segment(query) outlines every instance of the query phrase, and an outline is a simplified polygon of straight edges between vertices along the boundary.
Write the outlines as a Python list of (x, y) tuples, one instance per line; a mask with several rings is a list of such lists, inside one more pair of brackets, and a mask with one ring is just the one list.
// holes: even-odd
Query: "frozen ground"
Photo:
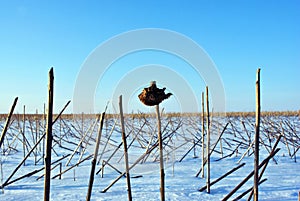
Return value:
[[(240, 163), (246, 163), (246, 165), (222, 180), (211, 187), (211, 193), (199, 192), (198, 189), (205, 185), (205, 178), (195, 177), (201, 166), (201, 151), (201, 147), (197, 147), (195, 151), (197, 157), (194, 157), (194, 150), (192, 150), (182, 162), (178, 162), (179, 158), (191, 147), (192, 143), (179, 142), (185, 138), (177, 138), (176, 145), (184, 144), (178, 150), (168, 157), (166, 164), (166, 178), (165, 182), (166, 186), (166, 200), (221, 200), (253, 170), (253, 155), (245, 157)], [(300, 189), (300, 163), (294, 161), (294, 158), (287, 156), (288, 150), (284, 143), (280, 142), (278, 146), (281, 149), (275, 157), (277, 164), (271, 159), (263, 177), (268, 180), (259, 186), (259, 200), (276, 200), (280, 201), (297, 200)], [(62, 175), (62, 179), (51, 179), (51, 200), (85, 200), (88, 186), (91, 164), (91, 160), (87, 160), (77, 167)], [(159, 200), (160, 196), (160, 184), (159, 167), (158, 162), (151, 162), (154, 160), (147, 160), (147, 162), (139, 165), (132, 169), (131, 174), (131, 183), (133, 200)], [(22, 200), (43, 200), (43, 178), (38, 180), (36, 179), (44, 173), (42, 171), (38, 173), (9, 185), (3, 188), (0, 194), (0, 200), (11, 201)], [(95, 176), (93, 190), (91, 200), (127, 200), (127, 193), (126, 178), (124, 177), (120, 180), (105, 193), (100, 192), (111, 183), (119, 174), (111, 168), (106, 166), (103, 179), (101, 173)], [(241, 149), (239, 154), (234, 154), (217, 162), (216, 160), (221, 158), (220, 153), (213, 153), (211, 160), (211, 182), (238, 165), (237, 163), (244, 152)], [(2, 166), (2, 184), (6, 180), (23, 158), (22, 148), (18, 147), (19, 151), (10, 153), (9, 155), (1, 156)], [(34, 166), (34, 157), (30, 156), (26, 161), (26, 165), (20, 168), (11, 180), (15, 179), (32, 171), (44, 167), (40, 161)], [(64, 149), (55, 148), (56, 154), (52, 154), (52, 162), (64, 155), (72, 153)], [(115, 156), (117, 162), (112, 162), (119, 170), (124, 171), (124, 159), (120, 158), (122, 151)], [(253, 182), (251, 178), (247, 183), (230, 198), (231, 200), (252, 186)], [(134, 158), (142, 153), (137, 153), (137, 149), (129, 148), (129, 157)], [(115, 132), (112, 137), (117, 145), (121, 141), (121, 137), (118, 132)], [(261, 147), (260, 162), (269, 154), (264, 147)], [(75, 164), (81, 155), (76, 154), (70, 164)], [(52, 177), (60, 172), (58, 167), (51, 172)], [(62, 170), (66, 169), (65, 165), (68, 158), (62, 160)], [(100, 147), (104, 147), (106, 138), (102, 138), (103, 142)], [(106, 154), (102, 159), (107, 159), (111, 154)], [(114, 150), (111, 145), (107, 150)], [(248, 194), (242, 199), (247, 200)], [(89, 156), (86, 152), (83, 157)], [(96, 171), (102, 166), (98, 165)], [(78, 139), (73, 141), (78, 144)], [(221, 150), (218, 145), (216, 149)], [(150, 157), (154, 158), (154, 154)]]
[[(246, 162), (246, 166), (211, 187), (211, 193), (201, 192), (197, 190), (205, 184), (205, 179), (196, 178), (195, 175), (199, 169), (201, 162), (198, 158), (192, 158), (179, 163), (175, 163), (174, 170), (172, 166), (168, 166), (166, 170), (166, 200), (220, 200), (234, 188), (253, 169), (252, 162), (252, 158), (247, 158), (242, 162)], [(259, 189), (259, 194), (260, 200), (297, 200), (300, 187), (300, 164), (293, 162), (290, 158), (279, 156), (277, 165), (271, 160), (264, 177), (269, 179), (261, 185)], [(64, 174), (61, 180), (55, 178), (51, 182), (51, 200), (85, 200), (87, 189), (90, 170), (90, 162), (87, 161), (75, 169), (75, 182), (74, 179), (74, 170)], [(22, 180), (6, 187), (0, 196), (1, 200), (11, 201), (20, 200), (43, 200), (43, 179), (36, 181), (36, 179), (41, 173), (36, 175)], [(94, 182), (92, 200), (127, 200), (126, 180), (124, 177), (117, 183), (106, 193), (100, 193), (110, 182), (118, 176), (117, 172), (110, 171), (108, 167), (102, 179), (98, 174)], [(150, 173), (144, 174), (142, 178), (131, 178), (133, 200), (159, 200), (159, 169)], [(212, 162), (211, 167), (212, 180), (220, 176), (231, 169), (237, 161), (237, 156), (217, 162)], [(38, 168), (29, 164), (19, 170), (21, 175)], [(240, 189), (233, 197), (237, 196), (252, 185), (251, 179), (244, 187)], [(4, 175), (10, 174), (16, 163), (11, 163), (11, 168), (7, 167), (4, 170)], [(56, 169), (55, 173), (59, 173)]]

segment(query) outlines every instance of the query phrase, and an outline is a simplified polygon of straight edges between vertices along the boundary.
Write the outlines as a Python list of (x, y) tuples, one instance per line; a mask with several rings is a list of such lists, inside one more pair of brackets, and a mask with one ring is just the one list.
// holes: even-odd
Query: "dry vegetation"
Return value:
[[(300, 116), (300, 110), (296, 111), (263, 111), (260, 116), (287, 116), (285, 117), (292, 116)], [(223, 113), (211, 113), (212, 116), (218, 116), (237, 117), (253, 117), (255, 116), (255, 112), (226, 112), (225, 114)], [(82, 118), (82, 115), (83, 115), (83, 118), (88, 119), (94, 118), (99, 114), (76, 114), (77, 115), (71, 114), (63, 114), (62, 113), (61, 118), (66, 119), (73, 119), (74, 117), (78, 118)], [(202, 114), (198, 113), (165, 113), (164, 116), (171, 117), (184, 117), (197, 116), (201, 117)], [(135, 118), (142, 118), (153, 117), (155, 116), (154, 112), (153, 114), (149, 113), (138, 113), (134, 114), (125, 114), (126, 117)], [(26, 118), (31, 119), (42, 119), (46, 118), (46, 114), (26, 114)], [(21, 119), (23, 115), (24, 114), (13, 114), (12, 119)], [(119, 114), (106, 114), (106, 118), (114, 118), (114, 117)], [(0, 120), (5, 120), (7, 116), (7, 114), (0, 114)], [(56, 118), (58, 114), (54, 114), (54, 118)]]
[[(97, 132), (97, 115), (88, 114), (81, 114), (77, 115), (69, 114), (63, 114), (53, 126), (53, 153), (58, 157), (62, 157), (59, 162), (64, 164), (60, 174), (54, 175), (55, 178), (63, 174), (71, 169), (79, 166), (83, 162), (91, 159), (91, 155), (87, 151), (87, 147), (91, 145), (95, 140), (95, 135)], [(235, 112), (233, 113), (227, 113), (226, 116), (214, 113), (211, 116), (211, 134), (215, 137), (211, 146), (211, 152), (216, 160), (220, 161), (233, 156), (240, 157), (241, 162), (245, 156), (251, 157), (254, 152), (253, 140), (255, 132), (255, 112)], [(176, 161), (181, 162), (189, 158), (200, 157), (202, 146), (201, 114), (197, 113), (162, 113), (162, 125), (163, 147), (166, 161), (176, 153)], [(29, 157), (33, 157), (34, 164), (30, 165), (40, 167), (43, 171), (44, 145), (43, 141), (45, 130), (45, 115), (41, 114), (25, 114), (25, 123), (23, 114), (15, 114), (12, 118), (10, 127), (5, 138), (5, 142), (1, 148), (1, 154), (6, 155), (12, 155), (24, 152), (24, 164)], [(281, 154), (289, 157), (296, 162), (296, 156), (300, 147), (300, 124), (299, 111), (289, 111), (285, 112), (263, 112), (261, 119), (261, 130), (260, 143), (261, 149), (270, 154), (276, 147), (276, 141), (280, 139), (280, 144), (285, 147), (285, 151)], [(148, 114), (141, 113), (137, 114), (127, 114), (125, 117), (125, 125), (128, 143), (128, 148), (130, 152), (140, 153), (140, 157), (134, 158), (130, 157), (132, 165), (138, 160), (137, 164), (148, 163), (156, 163), (159, 157), (156, 120), (155, 114)], [(99, 153), (97, 174), (99, 174), (104, 168), (108, 164), (116, 168), (120, 162), (124, 151), (120, 148), (122, 144), (121, 139), (112, 136), (120, 136), (121, 131), (120, 118), (119, 114), (107, 114), (105, 119)], [(1, 118), (0, 130), (2, 130), (7, 115), (2, 113)], [(8, 179), (3, 187), (15, 182), (15, 180), (11, 181)], [(26, 174), (30, 176), (39, 172), (34, 172)], [(22, 178), (17, 178), (16, 181), (21, 182), (24, 177)], [(2, 175), (6, 180), (9, 175)], [(67, 156), (60, 153), (69, 153)], [(196, 175), (199, 176), (201, 169)], [(72, 158), (76, 153), (77, 157)], [(106, 190), (112, 186), (107, 186)], [(58, 116), (54, 115), (54, 119)], [(5, 161), (3, 166), (5, 169)], [(58, 164), (54, 164), (56, 168)], [(273, 160), (277, 163), (276, 159)]]

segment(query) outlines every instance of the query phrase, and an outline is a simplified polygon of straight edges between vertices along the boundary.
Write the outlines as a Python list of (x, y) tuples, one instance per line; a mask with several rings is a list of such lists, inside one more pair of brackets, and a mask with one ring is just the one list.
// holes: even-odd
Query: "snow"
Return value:
[[(201, 166), (201, 147), (196, 145), (195, 158), (193, 149), (180, 163), (181, 158), (193, 144), (192, 139), (196, 136), (200, 137), (201, 123), (194, 119), (195, 125), (190, 125), (189, 119), (189, 128), (181, 126), (178, 130), (174, 119), (174, 125), (168, 124), (165, 119), (161, 128), (168, 128), (163, 132), (164, 136), (171, 135), (164, 142), (170, 140), (164, 149), (165, 163), (165, 192), (166, 200), (221, 200), (253, 170), (253, 155), (246, 155), (240, 163), (246, 163), (246, 165), (212, 186), (210, 194), (197, 190), (206, 184), (206, 178), (195, 177)], [(300, 189), (300, 164), (289, 156), (286, 144), (282, 139), (277, 148), (281, 149), (274, 158), (277, 164), (271, 159), (263, 176), (268, 180), (259, 186), (259, 200), (297, 200)], [(159, 150), (155, 149), (150, 154), (145, 163), (139, 164), (130, 171), (133, 200), (160, 200), (160, 174), (159, 163), (156, 159)], [(62, 175), (61, 179), (51, 179), (51, 200), (86, 200), (91, 167), (91, 158)], [(4, 187), (0, 196), (0, 200), (10, 201), (21, 200), (43, 200), (44, 186), (44, 179), (36, 179), (45, 172), (41, 171), (34, 175), (23, 179)], [(120, 175), (110, 167), (106, 166), (104, 170), (104, 177), (101, 179), (101, 173), (95, 176), (91, 200), (128, 200), (126, 178), (122, 178), (105, 193), (100, 192)], [(128, 122), (126, 126), (127, 134), (133, 128), (131, 133), (127, 139), (127, 144), (133, 142), (129, 150), (130, 166), (145, 152), (147, 147), (154, 145), (156, 141), (155, 119), (147, 121), (143, 134), (145, 141), (137, 142), (143, 138), (135, 138), (138, 133), (137, 128), (143, 126), (139, 123), (134, 123), (129, 119), (124, 119)], [(12, 145), (19, 151), (12, 151), (7, 155), (3, 155), (3, 148), (1, 152), (2, 172), (2, 185), (24, 157), (21, 143), (21, 135), (18, 135), (18, 125), (14, 122), (9, 132), (9, 137), (5, 140), (12, 142), (14, 136), (19, 136), (20, 140), (16, 140)], [(237, 153), (218, 161), (221, 157), (220, 153), (214, 152), (211, 157), (211, 181), (218, 178), (236, 166), (246, 148), (240, 147)], [(99, 154), (103, 152), (106, 141), (110, 138), (102, 158), (107, 161), (122, 140), (118, 124), (109, 138), (110, 130), (113, 126), (114, 121), (108, 121), (103, 133)], [(41, 159), (35, 166), (34, 154), (26, 160), (26, 165), (20, 168), (11, 180), (43, 167)], [(62, 129), (60, 124), (55, 126), (56, 138), (60, 135), (62, 130), (70, 135), (64, 138), (70, 140), (75, 144), (63, 142), (63, 146), (67, 146), (72, 150), (76, 149), (76, 144), (81, 140), (70, 136), (77, 134), (75, 130), (69, 131), (65, 124)], [(125, 168), (122, 145), (109, 162), (123, 172)], [(52, 153), (52, 162), (67, 154), (72, 154), (71, 151), (61, 148), (56, 144), (54, 148), (56, 153)], [(248, 182), (239, 189), (230, 199), (231, 200), (251, 187), (253, 183), (252, 177)], [(261, 144), (260, 151), (260, 162), (270, 154)], [(228, 141), (230, 138), (240, 140), (237, 136), (233, 138), (230, 127), (222, 137)], [(94, 143), (91, 143), (82, 157), (83, 159), (93, 153)], [(228, 146), (224, 141), (222, 145), (224, 150), (224, 156), (231, 153)], [(75, 154), (71, 161), (72, 165), (76, 164), (80, 158), (80, 154)], [(299, 128), (299, 118), (293, 118), (294, 128)], [(58, 166), (51, 172), (51, 176), (57, 175), (60, 171)], [(62, 170), (71, 166), (64, 166), (69, 158), (62, 160)], [(247, 129), (251, 135), (251, 124), (247, 124)], [(88, 130), (90, 123), (85, 122), (85, 130)], [(212, 135), (213, 143), (215, 143), (218, 136)], [(93, 132), (93, 139), (97, 133), (97, 125)], [(224, 128), (220, 126), (212, 131), (216, 132)], [(30, 129), (27, 129), (26, 136), (31, 136)], [(74, 123), (70, 120), (65, 122), (69, 126)], [(233, 150), (238, 143), (231, 142)], [(43, 152), (39, 151), (37, 156), (41, 157)], [(101, 167), (101, 163), (96, 168), (96, 172)], [(215, 149), (220, 151), (219, 143)], [(248, 200), (248, 194), (242, 199)], [(295, 146), (299, 146), (299, 142), (295, 142)], [(223, 126), (227, 120), (222, 120)], [(244, 129), (239, 124), (238, 129)], [(291, 144), (289, 149), (293, 152)], [(40, 133), (44, 132), (41, 127)], [(33, 139), (29, 143), (33, 144)], [(174, 147), (179, 147), (175, 151)], [(275, 141), (270, 144), (274, 145)], [(25, 126), (29, 127), (29, 123)]]

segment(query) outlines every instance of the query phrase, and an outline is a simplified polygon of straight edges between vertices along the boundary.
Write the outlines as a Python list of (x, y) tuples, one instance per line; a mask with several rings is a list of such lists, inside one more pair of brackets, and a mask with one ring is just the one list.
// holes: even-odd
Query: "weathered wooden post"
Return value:
[(205, 124), (204, 120), (205, 116), (204, 105), (204, 92), (202, 92), (202, 171), (201, 178), (204, 178), (204, 174), (205, 158), (205, 147), (204, 149), (205, 141), (205, 130), (204, 132), (205, 127), (204, 122)]
[[(38, 139), (39, 135), (38, 137), (39, 131), (39, 123), (38, 114), (38, 110), (36, 109), (35, 124), (35, 143), (37, 143)], [(35, 153), (35, 165), (37, 165), (38, 148), (37, 146)]]
[(260, 119), (260, 110), (261, 112), (260, 103), (260, 69), (259, 67), (257, 71), (256, 86), (256, 114), (255, 133), (255, 146), (254, 165), (254, 201), (258, 201), (258, 194), (259, 176), (259, 167), (258, 169), (259, 161), (259, 137)]
[[(91, 173), (90, 172), (89, 187), (88, 187), (88, 192), (87, 192), (86, 200), (89, 201), (91, 197), (91, 193), (92, 193), (93, 182), (94, 182), (95, 168), (96, 168), (96, 161), (97, 161), (97, 157), (98, 157), (99, 144), (100, 145), (101, 135), (102, 135), (103, 122), (104, 122), (105, 112), (104, 112), (101, 114), (101, 117), (100, 117), (100, 125), (99, 124), (98, 135), (97, 135), (96, 146), (95, 145), (94, 156), (93, 156), (93, 159), (91, 163), (93, 165), (91, 166)], [(75, 172), (74, 172), (74, 175), (75, 175)], [(75, 176), (74, 176), (74, 179), (75, 179)], [(74, 170), (75, 171), (75, 169)]]
[(125, 163), (126, 173), (128, 196), (128, 200), (131, 201), (132, 199), (131, 187), (130, 180), (129, 165), (128, 158), (127, 143), (125, 131), (124, 119), (122, 103), (122, 94), (119, 98), (119, 102), (120, 116), (122, 132), (122, 137), (124, 149), (124, 155)]
[[(259, 185), (261, 182), (261, 180), (264, 173), (266, 169), (269, 162), (268, 160), (264, 165), (261, 171), (260, 172), (258, 180), (259, 180)], [(279, 144), (281, 137), (283, 137), (283, 135), (279, 135), (279, 136), (276, 141), (270, 153), (273, 153), (277, 147), (278, 143)], [(251, 199), (253, 195), (254, 189), (252, 188), (251, 192), (248, 198), (248, 201), (251, 200)]]
[(10, 124), (10, 120), (16, 105), (18, 100), (18, 98), (17, 96), (14, 100), (13, 104), (9, 113), (7, 117), (6, 122), (1, 134), (0, 141), (0, 149), (1, 147), (1, 146), (4, 140), (5, 135)]
[(160, 104), (156, 105), (156, 115), (157, 119), (158, 133), (159, 149), (160, 153), (160, 175), (161, 181), (160, 179), (160, 184), (161, 200), (164, 201), (165, 199), (165, 176), (164, 169), (163, 152), (163, 143), (161, 131), (161, 121), (160, 116), (159, 105)]
[[(25, 135), (26, 129), (26, 124), (25, 126), (26, 122), (26, 118), (25, 109), (25, 104), (23, 107), (23, 127), (22, 131), (23, 143), (23, 155), (25, 159), (26, 153), (26, 139)], [(25, 160), (23, 164), (25, 167)]]
[[(43, 109), (43, 127), (45, 133), (46, 125), (46, 105), (44, 102)], [(45, 137), (42, 137), (43, 141), (42, 142), (42, 156), (44, 159), (45, 155)], [(43, 165), (42, 163), (43, 166), (44, 164), (44, 160), (42, 160)]]
[(52, 135), (52, 131), (53, 103), (53, 95), (54, 91), (53, 87), (54, 77), (53, 72), (53, 68), (51, 68), (49, 72), (49, 76), (48, 95), (48, 104), (47, 121), (46, 140), (46, 146), (45, 165), (45, 171), (44, 190), (44, 201), (49, 201), (50, 199), (50, 190), (51, 170), (51, 153), (53, 136)]
[(148, 106), (156, 106), (156, 112), (158, 131), (159, 148), (160, 152), (160, 186), (161, 200), (164, 201), (165, 199), (165, 175), (164, 170), (163, 151), (163, 143), (161, 129), (161, 122), (160, 117), (159, 104), (164, 100), (168, 98), (172, 95), (171, 93), (165, 94), (165, 92), (164, 92), (166, 88), (161, 89), (157, 88), (155, 80), (150, 83), (150, 87), (144, 89), (138, 96), (141, 102)]
[(206, 181), (207, 187), (207, 193), (210, 193), (210, 119), (209, 115), (210, 117), (209, 110), (209, 101), (208, 86), (206, 86), (206, 110), (207, 118), (206, 116), (207, 122), (207, 148), (206, 146), (207, 150), (207, 177)]
[(59, 179), (61, 180), (62, 166), (62, 162), (60, 162), (59, 165), (59, 170), (60, 174)]

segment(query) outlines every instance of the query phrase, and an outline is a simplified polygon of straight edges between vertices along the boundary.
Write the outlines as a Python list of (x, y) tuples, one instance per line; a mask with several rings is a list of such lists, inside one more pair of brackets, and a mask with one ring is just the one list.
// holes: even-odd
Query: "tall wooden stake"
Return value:
[[(26, 139), (25, 135), (26, 129), (26, 125), (25, 127), (26, 121), (25, 108), (25, 104), (23, 107), (23, 127), (22, 131), (23, 141), (23, 155), (25, 158), (26, 154)], [(25, 167), (25, 160), (23, 164)]]
[[(45, 133), (46, 123), (46, 105), (44, 102), (43, 111), (43, 123), (44, 131)], [(43, 137), (42, 147), (43, 157), (44, 159), (45, 156), (45, 138)], [(44, 165), (44, 160), (43, 161), (42, 159), (43, 163), (42, 165)]]
[(53, 68), (51, 68), (49, 72), (49, 76), (48, 95), (48, 106), (47, 121), (46, 140), (46, 146), (45, 165), (45, 171), (44, 190), (44, 201), (49, 201), (50, 199), (50, 190), (51, 170), (51, 153), (53, 136), (52, 135), (52, 131), (53, 103), (53, 92), (54, 94), (53, 87), (54, 76), (53, 73)]
[(204, 146), (205, 142), (205, 130), (204, 132), (205, 127), (204, 122), (205, 124), (204, 120), (205, 116), (204, 99), (204, 92), (202, 92), (202, 171), (201, 178), (204, 178), (204, 171), (205, 161), (204, 163), (205, 159), (205, 150)]
[(95, 172), (97, 158), (98, 156), (98, 152), (101, 138), (103, 125), (105, 114), (105, 112), (104, 112), (101, 114), (100, 125), (98, 130), (98, 134), (95, 148), (94, 152), (94, 156), (93, 159), (91, 163), (92, 164), (91, 171), (90, 175), (89, 186), (86, 199), (88, 201), (90, 200), (92, 191), (93, 184)]
[(6, 122), (1, 134), (0, 141), (0, 149), (3, 142), (4, 142), (4, 138), (8, 128), (10, 124), (10, 120), (14, 110), (17, 103), (18, 98), (17, 96), (14, 100), (13, 104), (11, 108), (10, 112), (7, 117)]
[(255, 147), (254, 166), (254, 201), (258, 201), (258, 194), (259, 176), (259, 167), (258, 169), (259, 161), (259, 137), (260, 119), (260, 113), (261, 109), (260, 102), (260, 69), (259, 67), (257, 71), (256, 88), (256, 115), (255, 134)]
[[(249, 175), (248, 173), (248, 176), (244, 178), (244, 180), (239, 183), (233, 190), (222, 199), (222, 201), (226, 201), (229, 200), (230, 197), (241, 187), (252, 177), (253, 177), (254, 173), (254, 169)], [(281, 148), (278, 148), (276, 149), (270, 153), (268, 157), (263, 160), (258, 167), (260, 168), (261, 167), (266, 164), (269, 160), (277, 154), (280, 149)]]
[(130, 180), (129, 168), (128, 157), (127, 144), (125, 132), (124, 118), (123, 114), (122, 99), (122, 94), (119, 98), (119, 102), (120, 116), (122, 132), (122, 137), (124, 149), (124, 157), (125, 161), (126, 175), (127, 182), (128, 194), (128, 200), (131, 201), (132, 199), (131, 187)]
[[(36, 133), (35, 138), (35, 143), (37, 143), (38, 139), (39, 135), (38, 137), (39, 133), (39, 123), (38, 114), (38, 110), (36, 109), (35, 124), (36, 125), (35, 130), (35, 135)], [(35, 157), (35, 166), (37, 163), (38, 149), (38, 147), (36, 148)]]
[(206, 152), (207, 156), (207, 178), (206, 182), (207, 186), (207, 193), (210, 193), (210, 120), (209, 116), (210, 118), (209, 109), (209, 101), (208, 86), (206, 86), (206, 101), (207, 123), (207, 154)]
[[(269, 162), (268, 160), (264, 165), (261, 171), (260, 172), (258, 180), (259, 178), (259, 182), (261, 182), (261, 180), (265, 170), (266, 170), (267, 166)], [(281, 137), (283, 137), (283, 135), (279, 135), (279, 136), (276, 141), (270, 153), (272, 153), (276, 150), (277, 146), (280, 141)], [(253, 195), (253, 187), (252, 190), (248, 198), (248, 201), (250, 201)]]
[(159, 105), (156, 105), (156, 114), (157, 118), (158, 134), (159, 145), (160, 155), (160, 185), (161, 201), (165, 201), (165, 176), (164, 169), (163, 152), (163, 143), (161, 131), (161, 121), (160, 116)]

